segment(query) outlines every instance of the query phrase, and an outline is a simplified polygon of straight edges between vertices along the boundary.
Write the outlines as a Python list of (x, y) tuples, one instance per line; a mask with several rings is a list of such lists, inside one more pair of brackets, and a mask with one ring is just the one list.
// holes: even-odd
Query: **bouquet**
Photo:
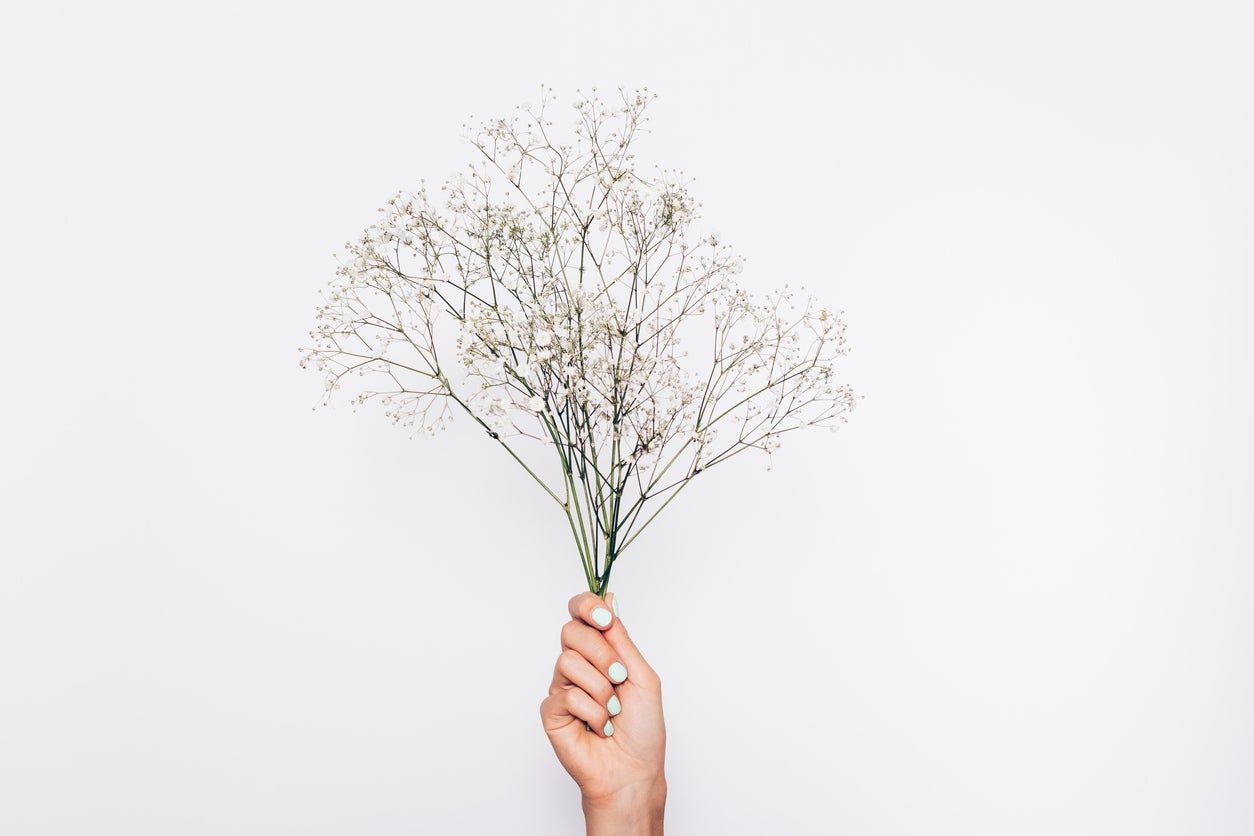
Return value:
[(347, 247), (320, 306), (302, 363), (325, 374), (325, 402), (351, 384), (353, 404), (379, 403), (388, 419), (413, 431), (437, 432), (457, 415), (470, 420), (547, 494), (568, 525), (589, 591), (604, 596), (616, 563), (658, 515), (699, 476), (749, 450), (772, 455), (784, 435), (804, 427), (841, 425), (855, 405), (855, 393), (835, 379), (834, 364), (847, 353), (843, 316), (788, 285), (762, 296), (753, 296), (738, 283), (745, 263), (716, 232), (698, 231), (699, 207), (682, 172), (643, 170), (631, 149), (646, 129), (645, 111), (654, 97), (646, 88), (605, 101), (594, 91), (574, 102), (573, 136), (555, 136), (552, 95), (469, 131), (475, 160), (432, 193), (424, 186), (390, 197), (376, 222)]

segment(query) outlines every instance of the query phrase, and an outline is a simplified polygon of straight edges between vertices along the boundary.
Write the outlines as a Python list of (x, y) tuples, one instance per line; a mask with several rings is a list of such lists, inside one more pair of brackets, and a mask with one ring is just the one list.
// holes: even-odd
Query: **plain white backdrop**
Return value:
[(410, 440), (375, 414), (313, 409), (321, 382), (296, 363), (333, 255), (393, 190), (443, 178), (469, 159), (460, 125), (556, 90), (558, 120), (578, 87), (647, 85), (660, 94), (642, 159), (692, 174), (708, 222), (747, 256), (750, 288), (801, 281), (847, 313), (853, 350), (843, 376), (866, 397), (844, 431), (792, 438), (771, 471), (745, 458), (673, 505), (614, 573), (625, 620), (663, 678), (669, 727), (670, 831), (677, 834), (1247, 834), (1254, 831), (1254, 336), (1254, 57), (1254, 11), (1243, 2), (410, 4), (30, 4), (7, 13), (2, 40), (4, 298), (3, 555), (0, 559), (0, 832), (7, 834), (552, 834), (581, 832), (576, 792), (553, 758), (538, 721), (567, 600), (582, 579), (564, 524), (526, 477), (466, 425), (436, 440)]

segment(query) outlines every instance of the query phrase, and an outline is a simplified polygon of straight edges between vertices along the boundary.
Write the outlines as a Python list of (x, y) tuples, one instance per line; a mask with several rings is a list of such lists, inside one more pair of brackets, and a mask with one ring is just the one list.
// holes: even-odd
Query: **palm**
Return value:
[(546, 732), (561, 764), (578, 784), (585, 797), (596, 798), (608, 796), (628, 787), (653, 780), (664, 755), (665, 733), (660, 694), (633, 682), (627, 682), (618, 687), (617, 692), (623, 707), (622, 713), (614, 719), (614, 734), (610, 738), (591, 733), (582, 720), (570, 717), (563, 723), (546, 724)]

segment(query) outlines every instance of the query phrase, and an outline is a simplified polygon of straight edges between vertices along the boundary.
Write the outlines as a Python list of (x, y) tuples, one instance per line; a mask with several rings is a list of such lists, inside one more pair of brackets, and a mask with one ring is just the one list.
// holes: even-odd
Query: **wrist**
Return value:
[(588, 836), (660, 836), (663, 832), (663, 821), (667, 790), (666, 780), (660, 776), (656, 781), (645, 784), (632, 784), (608, 795), (595, 797), (583, 796), (583, 806)]

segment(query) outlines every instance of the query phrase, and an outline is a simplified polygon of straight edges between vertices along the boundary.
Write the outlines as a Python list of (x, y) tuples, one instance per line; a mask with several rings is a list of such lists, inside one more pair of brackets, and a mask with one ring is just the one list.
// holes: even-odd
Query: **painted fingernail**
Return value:
[(616, 684), (620, 684), (626, 680), (628, 676), (627, 668), (620, 662), (616, 661), (609, 666), (608, 675), (611, 681)]
[(612, 598), (611, 605), (615, 616), (619, 616), (619, 597), (617, 593), (614, 593)]
[(608, 737), (612, 736), (614, 731), (613, 727), (612, 722), (607, 720), (607, 721), (603, 729), (604, 734)]
[(613, 617), (610, 611), (602, 607), (598, 607), (592, 611), (591, 616), (592, 620), (600, 627), (607, 627), (612, 621)]
[(607, 708), (611, 717), (616, 716), (621, 713), (622, 708), (618, 697), (615, 695), (610, 698), (607, 704)]

